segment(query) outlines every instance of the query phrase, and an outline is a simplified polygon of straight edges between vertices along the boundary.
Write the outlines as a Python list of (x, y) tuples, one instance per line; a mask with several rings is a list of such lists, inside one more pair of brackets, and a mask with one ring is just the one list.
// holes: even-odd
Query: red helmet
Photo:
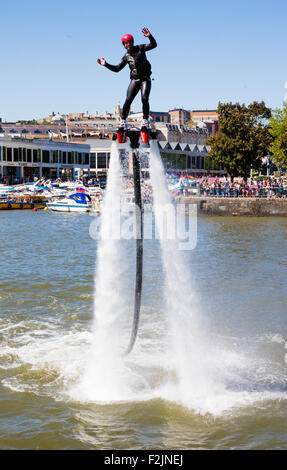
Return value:
[(122, 38), (121, 40), (122, 42), (123, 45), (125, 43), (123, 42), (130, 41), (134, 42), (134, 39), (132, 35), (130, 34), (125, 34)]

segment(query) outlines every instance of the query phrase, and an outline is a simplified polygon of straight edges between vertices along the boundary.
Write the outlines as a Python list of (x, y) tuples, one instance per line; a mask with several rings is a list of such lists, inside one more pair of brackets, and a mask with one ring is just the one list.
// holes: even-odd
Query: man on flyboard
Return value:
[(143, 111), (143, 118), (142, 127), (149, 127), (149, 96), (151, 88), (151, 65), (146, 57), (146, 52), (157, 47), (156, 41), (147, 28), (143, 28), (142, 33), (143, 31), (144, 36), (149, 38), (150, 44), (146, 44), (134, 45), (134, 39), (132, 35), (126, 33), (122, 38), (122, 43), (127, 51), (118, 65), (111, 65), (103, 58), (97, 60), (98, 63), (112, 71), (117, 72), (123, 69), (128, 62), (130, 69), (130, 78), (131, 80), (127, 92), (127, 97), (122, 110), (120, 128), (127, 130), (128, 128), (126, 120), (130, 111), (130, 107), (139, 90), (141, 90), (141, 94)]

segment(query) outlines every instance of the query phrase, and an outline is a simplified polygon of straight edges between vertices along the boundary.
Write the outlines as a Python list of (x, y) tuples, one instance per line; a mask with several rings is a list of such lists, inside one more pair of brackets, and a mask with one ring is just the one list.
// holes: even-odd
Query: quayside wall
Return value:
[(188, 204), (197, 204), (197, 211), (198, 215), (225, 216), (287, 216), (287, 198), (270, 199), (268, 198), (238, 198), (216, 197), (185, 197), (181, 196), (176, 198), (177, 202), (183, 204), (187, 204), (186, 211), (188, 211)]

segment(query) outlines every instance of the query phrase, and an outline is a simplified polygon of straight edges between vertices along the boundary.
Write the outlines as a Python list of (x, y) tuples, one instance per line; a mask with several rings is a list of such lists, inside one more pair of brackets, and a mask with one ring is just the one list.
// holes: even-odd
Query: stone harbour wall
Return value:
[(177, 202), (188, 205), (189, 204), (196, 204), (197, 206), (198, 215), (225, 216), (287, 216), (287, 198), (270, 199), (266, 198), (238, 198), (216, 197), (192, 197), (181, 197), (177, 198)]

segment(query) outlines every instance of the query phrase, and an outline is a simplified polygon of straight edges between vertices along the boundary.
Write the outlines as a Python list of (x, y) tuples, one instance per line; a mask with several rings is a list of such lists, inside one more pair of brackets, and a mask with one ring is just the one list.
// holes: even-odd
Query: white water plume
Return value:
[(150, 158), (150, 170), (153, 193), (155, 220), (161, 244), (163, 265), (165, 273), (166, 283), (165, 295), (166, 299), (166, 307), (169, 319), (171, 338), (174, 353), (173, 368), (177, 377), (176, 383), (166, 389), (167, 398), (178, 400), (189, 406), (199, 409), (203, 403), (207, 402), (215, 391), (222, 388), (214, 379), (214, 373), (211, 369), (208, 350), (196, 305), (196, 299), (189, 265), (186, 259), (186, 253), (179, 250), (179, 242), (178, 238), (170, 239), (166, 235), (162, 217), (163, 212), (175, 212), (173, 200), (166, 182), (164, 169), (156, 141), (152, 141), (151, 145)]
[[(146, 383), (145, 378), (135, 372), (134, 365), (126, 363), (122, 355), (127, 344), (131, 326), (126, 324), (126, 308), (122, 282), (124, 275), (124, 254), (120, 238), (120, 204), (121, 172), (117, 144), (113, 143), (107, 186), (102, 214), (101, 237), (98, 248), (98, 257), (95, 284), (95, 318), (94, 341), (91, 352), (89, 365), (81, 383), (80, 398), (101, 401), (115, 401), (135, 398), (141, 389), (139, 385)], [(171, 379), (158, 384), (157, 390), (153, 390), (153, 396), (159, 395), (171, 400), (179, 401), (198, 410), (211, 407), (211, 391), (222, 387), (213, 378), (207, 350), (195, 305), (195, 299), (190, 270), (183, 251), (179, 251), (178, 238), (170, 239), (166, 234), (162, 216), (163, 210), (168, 218), (175, 213), (173, 201), (166, 182), (162, 163), (156, 142), (151, 142), (150, 167), (156, 226), (161, 245), (163, 265), (166, 278), (166, 286), (164, 293), (170, 328), (171, 341), (173, 352), (167, 351), (165, 369), (172, 370)], [(146, 382), (147, 395), (151, 390)]]
[(97, 253), (97, 262), (95, 278), (94, 315), (94, 341), (91, 349), (89, 365), (81, 384), (83, 394), (89, 399), (104, 400), (118, 399), (124, 391), (125, 385), (124, 377), (125, 373), (122, 355), (127, 344), (125, 322), (127, 318), (125, 300), (123, 293), (123, 283), (125, 268), (125, 258), (123, 246), (121, 242), (120, 204), (121, 186), (122, 188), (121, 168), (117, 143), (113, 141), (106, 190), (102, 208), (100, 236)]
[(98, 247), (97, 264), (95, 283), (95, 298), (94, 302), (95, 324), (95, 330), (99, 340), (104, 348), (108, 347), (113, 349), (117, 347), (118, 343), (115, 338), (113, 325), (117, 320), (118, 313), (121, 305), (121, 266), (119, 262), (120, 226), (120, 199), (121, 185), (120, 166), (118, 150), (115, 142), (113, 141), (107, 183), (107, 187), (103, 203), (101, 222), (100, 238)]

